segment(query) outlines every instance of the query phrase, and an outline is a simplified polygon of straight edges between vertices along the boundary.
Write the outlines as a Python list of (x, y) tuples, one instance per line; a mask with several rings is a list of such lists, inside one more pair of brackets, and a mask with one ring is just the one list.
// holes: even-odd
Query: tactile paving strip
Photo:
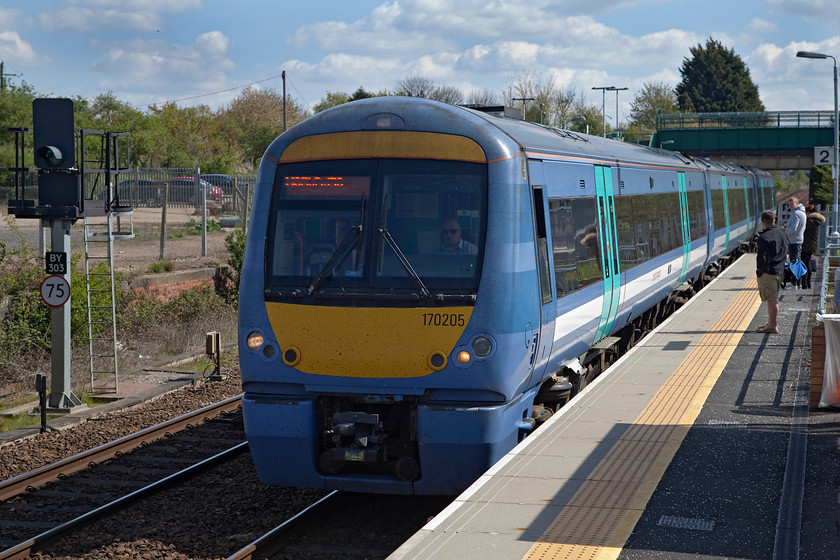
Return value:
[(752, 278), (739, 294), (655, 395), (647, 406), (594, 470), (548, 529), (531, 548), (525, 558), (529, 560), (603, 560), (617, 558), (663, 474), (700, 411), (707, 397), (760, 305), (756, 279)]

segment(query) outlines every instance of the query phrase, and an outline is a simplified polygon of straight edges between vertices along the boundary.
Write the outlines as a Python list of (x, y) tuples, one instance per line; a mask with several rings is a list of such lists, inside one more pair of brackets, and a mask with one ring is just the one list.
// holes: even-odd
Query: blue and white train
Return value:
[(246, 433), (260, 478), (268, 484), (379, 493), (449, 495), (458, 494), (644, 333), (743, 249), (753, 239), (761, 210), (774, 208), (774, 182), (767, 172), (562, 130), (433, 101), (404, 97), (381, 97), (352, 102), (320, 113), (282, 134), (268, 148), (260, 165), (241, 278), (239, 336)]

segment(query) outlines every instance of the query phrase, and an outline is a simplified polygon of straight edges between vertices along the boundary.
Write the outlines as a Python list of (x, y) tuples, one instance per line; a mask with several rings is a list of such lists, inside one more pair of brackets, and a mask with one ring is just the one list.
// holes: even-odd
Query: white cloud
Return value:
[(71, 0), (71, 4), (55, 13), (40, 13), (39, 20), (41, 27), (46, 30), (92, 31), (106, 29), (131, 29), (143, 31), (152, 31), (162, 29), (166, 23), (163, 14), (173, 14), (202, 7), (202, 0)]
[(40, 65), (50, 63), (49, 57), (39, 55), (35, 51), (32, 45), (24, 40), (15, 31), (4, 31), (0, 33), (0, 59), (20, 65)]
[(757, 17), (752, 19), (746, 27), (746, 31), (751, 33), (764, 34), (776, 31), (778, 27), (776, 23)]
[(148, 91), (177, 91), (189, 94), (198, 91), (221, 88), (228, 84), (224, 74), (236, 66), (227, 56), (229, 40), (221, 31), (211, 31), (198, 36), (192, 45), (174, 45), (161, 40), (146, 41), (138, 39), (118, 45), (108, 45), (105, 54), (92, 65), (92, 69), (107, 76), (108, 87), (126, 87), (140, 84)]

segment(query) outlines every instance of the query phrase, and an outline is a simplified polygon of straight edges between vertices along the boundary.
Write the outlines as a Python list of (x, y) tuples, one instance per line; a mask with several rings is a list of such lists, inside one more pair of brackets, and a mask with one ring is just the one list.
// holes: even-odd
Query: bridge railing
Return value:
[(657, 118), (657, 131), (668, 130), (702, 129), (739, 128), (832, 128), (834, 124), (834, 113), (830, 111), (777, 111), (775, 112), (732, 112), (710, 113), (658, 113)]

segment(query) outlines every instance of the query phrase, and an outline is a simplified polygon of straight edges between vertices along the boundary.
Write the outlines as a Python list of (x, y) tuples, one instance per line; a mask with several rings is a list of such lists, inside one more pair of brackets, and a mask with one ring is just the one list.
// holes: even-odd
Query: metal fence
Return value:
[(200, 207), (206, 202), (209, 207), (242, 216), (245, 212), (244, 204), (252, 199), (256, 175), (247, 175), (201, 174), (199, 168), (136, 168), (120, 174), (117, 188), (120, 204), (138, 207), (161, 207), (166, 199), (168, 205), (175, 207)]
[[(205, 203), (211, 214), (230, 214), (245, 218), (256, 181), (256, 175), (201, 174), (199, 168), (138, 168), (117, 175), (114, 195), (118, 197), (121, 206), (132, 206), (136, 208), (147, 208), (162, 207), (165, 198), (169, 207), (189, 207), (202, 208)], [(35, 169), (22, 175), (23, 185), (19, 185), (17, 191), (13, 185), (0, 187), (0, 198), (4, 204), (6, 200), (18, 197), (28, 200), (38, 200), (38, 176)], [(103, 182), (104, 175), (91, 173), (84, 178), (85, 199), (102, 200), (108, 191)]]
[(719, 113), (661, 113), (657, 115), (657, 130), (709, 129), (730, 128), (833, 128), (834, 112), (828, 111), (778, 111), (776, 112), (741, 112)]

